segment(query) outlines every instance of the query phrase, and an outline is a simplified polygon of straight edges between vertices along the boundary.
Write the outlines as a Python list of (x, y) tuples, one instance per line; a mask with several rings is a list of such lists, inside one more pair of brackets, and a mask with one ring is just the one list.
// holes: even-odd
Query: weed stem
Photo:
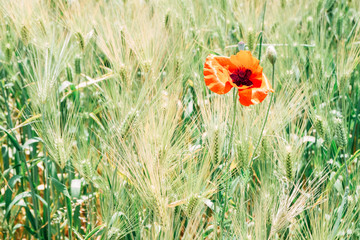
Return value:
[[(230, 139), (228, 149), (228, 157), (229, 155), (231, 159), (231, 151), (233, 144), (234, 129), (236, 117), (237, 90), (236, 88), (233, 95), (233, 121), (231, 131)], [(229, 184), (231, 177), (231, 173), (230, 176), (228, 176), (226, 180), (226, 184), (224, 198), (224, 204), (222, 209), (220, 226), (221, 230), (221, 239), (223, 239), (224, 223), (225, 214), (227, 205), (228, 191)], [(228, 175), (230, 170), (231, 162), (232, 161), (227, 159), (226, 163), (225, 161), (226, 166), (226, 170), (225, 175)]]
[[(272, 92), (270, 100), (266, 114), (261, 130), (259, 138), (255, 148), (250, 159), (249, 166), (250, 167), (254, 158), (255, 153), (256, 155), (257, 148), (258, 148), (262, 138), (265, 126), (268, 119), (269, 114), (271, 106), (273, 101), (274, 96), (274, 92), (273, 94)], [(274, 83), (275, 67), (275, 63), (271, 66), (273, 66), (272, 73), (272, 88), (274, 88)]]

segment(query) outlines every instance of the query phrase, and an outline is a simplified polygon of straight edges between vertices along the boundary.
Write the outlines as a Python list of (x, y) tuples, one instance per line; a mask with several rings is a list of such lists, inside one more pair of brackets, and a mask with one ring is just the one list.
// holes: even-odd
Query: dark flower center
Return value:
[(253, 84), (253, 82), (249, 80), (250, 77), (252, 73), (252, 71), (248, 69), (244, 70), (238, 69), (229, 76), (232, 78), (234, 84), (238, 85), (236, 86), (241, 86), (243, 85), (248, 86), (252, 86)]

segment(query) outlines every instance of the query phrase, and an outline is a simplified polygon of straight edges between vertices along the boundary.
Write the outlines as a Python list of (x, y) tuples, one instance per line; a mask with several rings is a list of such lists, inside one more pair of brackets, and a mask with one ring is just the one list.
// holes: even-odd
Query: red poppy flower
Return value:
[(210, 90), (218, 94), (224, 94), (230, 91), (234, 87), (238, 89), (239, 95), (239, 100), (242, 105), (247, 106), (257, 104), (263, 101), (269, 92), (274, 92), (268, 80), (262, 71), (263, 69), (259, 64), (259, 60), (252, 56), (250, 51), (241, 50), (235, 55), (229, 56), (231, 57), (218, 56), (211, 54), (206, 58), (204, 69), (204, 79), (206, 84)]

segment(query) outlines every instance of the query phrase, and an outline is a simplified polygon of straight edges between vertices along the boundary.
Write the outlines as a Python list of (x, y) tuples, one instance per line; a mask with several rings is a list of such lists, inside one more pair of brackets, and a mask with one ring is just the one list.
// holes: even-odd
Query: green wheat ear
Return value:
[(182, 67), (183, 61), (181, 57), (176, 57), (175, 62), (175, 72), (176, 76), (181, 76), (182, 71)]
[(81, 169), (84, 176), (85, 176), (89, 179), (93, 179), (92, 178), (94, 174), (94, 169), (90, 161), (86, 159), (87, 160), (83, 160), (81, 165), (80, 166)]
[(119, 73), (121, 78), (124, 82), (128, 82), (127, 81), (129, 77), (129, 73), (127, 67), (125, 65), (121, 65), (123, 66), (120, 66)]
[(21, 28), (20, 35), (21, 33), (21, 38), (24, 44), (24, 45), (28, 45), (29, 39), (29, 35), (30, 37), (29, 31), (26, 26), (24, 26)]
[(288, 180), (292, 180), (292, 173), (293, 175), (292, 168), (292, 159), (291, 152), (289, 151), (286, 156), (286, 164), (285, 162), (286, 168), (286, 176)]
[(159, 150), (158, 155), (158, 161), (161, 163), (163, 163), (166, 158), (166, 149), (167, 148), (163, 147)]
[(125, 33), (122, 29), (120, 33), (122, 47), (125, 48), (127, 47)]
[(85, 47), (85, 42), (83, 37), (81, 33), (79, 32), (78, 31), (75, 35), (78, 43), (81, 50), (84, 51)]
[(336, 141), (339, 147), (341, 148), (345, 148), (347, 145), (347, 134), (345, 128), (344, 128), (342, 120), (338, 119), (337, 121), (336, 119), (335, 133)]
[(8, 42), (5, 46), (5, 54), (6, 62), (10, 62), (12, 57), (12, 49), (10, 44)]
[(343, 19), (341, 15), (337, 20), (336, 25), (336, 32), (339, 39), (339, 40), (341, 39), (343, 34), (341, 33), (343, 32), (342, 29)]
[(214, 133), (214, 142), (213, 147), (214, 151), (213, 160), (214, 165), (216, 165), (218, 163), (219, 159), (219, 131), (217, 128)]
[(281, 7), (283, 10), (286, 6), (286, 0), (281, 0)]
[(180, 206), (175, 206), (174, 209), (174, 216), (178, 216), (180, 213), (180, 209), (181, 211)]
[(171, 29), (171, 25), (170, 27), (171, 21), (170, 11), (167, 11), (167, 14), (166, 12), (164, 22), (166, 30), (170, 31)]
[(131, 129), (135, 124), (138, 116), (138, 112), (134, 110), (131, 110), (127, 115), (121, 126), (120, 132), (121, 134), (121, 138), (126, 139)]
[(253, 52), (252, 51), (254, 50), (255, 36), (255, 31), (251, 29), (248, 34), (248, 40), (247, 38), (248, 43), (247, 43), (249, 51)]
[(62, 165), (65, 165), (66, 159), (67, 161), (66, 156), (67, 155), (66, 153), (64, 141), (64, 139), (60, 137), (61, 138), (56, 138), (54, 142), (54, 146), (56, 150), (56, 156), (58, 160), (59, 160)]
[(246, 148), (240, 143), (237, 149), (238, 168), (239, 173), (245, 172), (247, 163), (247, 155)]
[(316, 118), (314, 125), (318, 135), (322, 138), (325, 139), (325, 132), (324, 121), (321, 119), (323, 118), (317, 117)]
[(77, 75), (81, 74), (81, 59), (80, 57), (76, 57), (75, 60), (75, 74)]
[(38, 24), (40, 28), (41, 34), (44, 36), (48, 35), (47, 34), (44, 24), (40, 19), (38, 22)]
[(263, 138), (261, 144), (261, 150), (260, 157), (262, 161), (265, 161), (267, 159), (267, 155), (269, 150), (269, 144), (267, 138)]
[(70, 67), (68, 65), (66, 68), (66, 72), (67, 78), (69, 82), (73, 82), (73, 75)]
[(187, 207), (187, 213), (189, 217), (191, 217), (193, 213), (199, 202), (199, 200), (198, 196), (192, 196), (189, 200)]
[(149, 18), (152, 19), (154, 15), (155, 11), (155, 9), (153, 5), (150, 6), (149, 14)]

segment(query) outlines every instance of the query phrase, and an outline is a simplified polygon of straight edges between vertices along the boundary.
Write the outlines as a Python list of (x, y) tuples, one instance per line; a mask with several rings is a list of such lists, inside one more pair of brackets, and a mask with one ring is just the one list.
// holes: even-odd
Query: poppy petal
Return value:
[(260, 88), (251, 88), (240, 90), (239, 91), (239, 100), (242, 105), (247, 106), (253, 105), (257, 104), (261, 102), (265, 99), (269, 92), (273, 92), (273, 89), (272, 89), (268, 80), (264, 74), (263, 75), (263, 80)]
[(243, 68), (248, 69), (252, 71), (252, 73), (262, 72), (262, 68), (259, 65), (259, 60), (252, 56), (251, 52), (249, 51), (240, 50), (236, 55), (232, 55), (229, 60), (233, 63), (232, 64), (236, 66), (236, 68)]
[(206, 58), (204, 69), (204, 79), (206, 84), (210, 90), (218, 94), (224, 94), (230, 91), (233, 86), (231, 84), (231, 79), (229, 73), (229, 68), (234, 68), (233, 64), (231, 63), (230, 58), (226, 57), (222, 57), (211, 54)]
[(269, 92), (274, 92), (274, 90), (273, 90), (271, 85), (268, 79), (265, 75), (266, 74), (262, 73), (262, 83), (260, 88), (266, 89)]

